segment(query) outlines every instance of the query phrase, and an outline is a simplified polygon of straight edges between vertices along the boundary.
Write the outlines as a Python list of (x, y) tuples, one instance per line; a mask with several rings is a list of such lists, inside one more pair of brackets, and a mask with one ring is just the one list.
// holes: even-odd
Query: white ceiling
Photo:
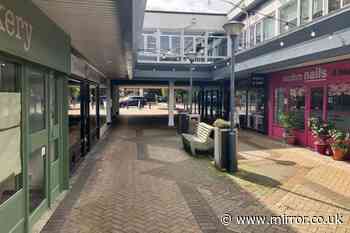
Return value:
[(128, 76), (124, 47), (120, 17), (121, 8), (120, 4), (121, 0), (36, 0), (32, 1), (40, 8), (65, 31), (71, 36), (72, 42), (72, 46), (76, 49), (104, 74), (111, 79), (124, 78)]

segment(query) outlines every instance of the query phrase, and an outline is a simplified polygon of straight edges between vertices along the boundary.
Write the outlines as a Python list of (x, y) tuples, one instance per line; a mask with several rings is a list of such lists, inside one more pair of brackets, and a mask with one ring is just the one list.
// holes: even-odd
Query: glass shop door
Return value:
[(49, 83), (49, 147), (49, 178), (50, 176), (49, 185), (50, 190), (49, 195), (49, 205), (59, 195), (60, 191), (60, 184), (61, 168), (60, 164), (62, 160), (62, 154), (63, 150), (62, 145), (62, 138), (61, 126), (60, 124), (63, 110), (62, 107), (62, 103), (63, 99), (60, 99), (59, 96), (63, 96), (63, 82), (62, 78), (59, 78), (54, 72), (50, 72), (48, 81)]
[(40, 68), (28, 66), (26, 70), (27, 89), (26, 93), (28, 101), (29, 145), (28, 173), (29, 195), (30, 226), (32, 226), (38, 219), (48, 206), (48, 171), (49, 140), (48, 97), (48, 83), (46, 77), (45, 70)]
[[(324, 121), (325, 105), (326, 90), (324, 86), (314, 86), (309, 88), (309, 97), (307, 111), (306, 113), (308, 121), (311, 118), (318, 118)], [(311, 147), (315, 146), (313, 145), (315, 140), (308, 126), (308, 124), (306, 124), (308, 128), (307, 131), (307, 145)]]

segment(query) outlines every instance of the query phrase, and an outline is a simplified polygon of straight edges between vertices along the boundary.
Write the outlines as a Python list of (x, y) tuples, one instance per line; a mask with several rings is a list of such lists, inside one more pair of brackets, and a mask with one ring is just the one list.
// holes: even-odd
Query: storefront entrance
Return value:
[(343, 61), (336, 63), (332, 63), (316, 66), (280, 72), (271, 74), (269, 106), (269, 135), (275, 138), (282, 138), (283, 132), (279, 118), (283, 112), (291, 112), (295, 114), (297, 123), (297, 128), (295, 132), (298, 144), (306, 146), (313, 147), (314, 143), (314, 139), (309, 128), (309, 119), (316, 118), (334, 123), (337, 128), (348, 132), (350, 128), (350, 121), (346, 119), (350, 116), (350, 61)]
[(29, 199), (30, 225), (36, 222), (41, 215), (51, 204), (53, 200), (57, 197), (61, 190), (61, 168), (63, 148), (62, 147), (62, 135), (60, 123), (60, 119), (62, 111), (62, 100), (57, 97), (62, 96), (63, 84), (63, 80), (53, 72), (49, 72), (42, 68), (34, 66), (28, 66), (26, 72), (28, 91), (26, 94), (28, 98), (29, 125), (30, 153), (28, 166), (29, 194)]
[[(326, 95), (326, 87), (324, 86), (313, 86), (308, 88), (308, 93), (307, 97), (308, 102), (306, 110), (306, 120), (313, 118), (316, 118), (324, 120), (326, 119), (325, 114), (326, 107), (325, 103)], [(314, 144), (315, 139), (312, 135), (312, 134), (307, 121), (305, 125), (306, 127), (305, 131), (306, 133), (306, 145), (312, 147)]]
[(254, 76), (247, 79), (239, 80), (237, 84), (236, 101), (236, 112), (238, 116), (239, 125), (241, 128), (245, 128), (253, 130), (262, 133), (267, 133), (266, 110), (267, 97), (266, 92), (267, 92), (266, 88), (268, 82), (266, 78), (261, 76)]
[(83, 158), (88, 153), (99, 137), (99, 103), (98, 99), (99, 93), (97, 84), (86, 80), (70, 79), (69, 82), (69, 108), (68, 112), (69, 118), (69, 131), (70, 153), (70, 168), (72, 174), (79, 165)]

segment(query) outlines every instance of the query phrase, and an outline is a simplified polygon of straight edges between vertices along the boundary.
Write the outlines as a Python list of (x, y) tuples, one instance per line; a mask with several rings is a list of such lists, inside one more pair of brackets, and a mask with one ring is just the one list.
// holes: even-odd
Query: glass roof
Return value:
[(190, 12), (205, 13), (228, 13), (234, 6), (228, 2), (237, 2), (237, 0), (147, 0), (147, 10), (166, 11)]

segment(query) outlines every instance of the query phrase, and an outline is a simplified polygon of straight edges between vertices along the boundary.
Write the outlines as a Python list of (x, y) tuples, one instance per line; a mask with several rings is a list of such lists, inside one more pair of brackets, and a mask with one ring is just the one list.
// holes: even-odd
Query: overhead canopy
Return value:
[(108, 77), (112, 79), (132, 77), (132, 71), (134, 60), (133, 54), (135, 54), (134, 49), (137, 33), (141, 32), (142, 28), (142, 21), (145, 4), (145, 0), (70, 0), (33, 0), (33, 2), (70, 35), (72, 40), (72, 46), (76, 49), (95, 66)]

